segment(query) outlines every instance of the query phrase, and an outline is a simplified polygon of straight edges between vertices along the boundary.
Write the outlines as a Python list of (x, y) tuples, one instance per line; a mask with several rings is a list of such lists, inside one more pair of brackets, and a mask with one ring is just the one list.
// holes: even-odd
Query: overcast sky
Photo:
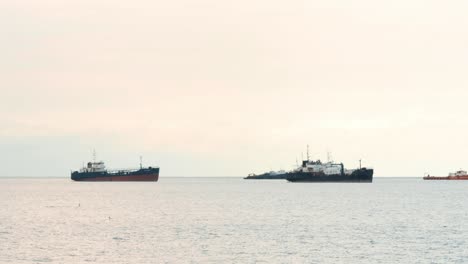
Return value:
[(327, 151), (331, 151), (335, 161), (343, 161), (348, 168), (356, 167), (361, 157), (364, 165), (374, 167), (376, 176), (421, 176), (426, 172), (445, 175), (450, 171), (468, 167), (468, 105), (468, 1), (364, 0), (347, 1), (327, 0), (238, 0), (234, 1), (216, 0), (127, 1), (117, 0), (5, 0), (0, 3), (0, 176), (68, 176), (71, 169), (76, 169), (91, 158), (93, 148), (109, 167), (138, 167), (139, 155), (143, 155), (145, 165), (160, 165), (162, 176), (242, 176), (252, 172), (292, 168), (309, 143), (312, 158), (325, 160)]

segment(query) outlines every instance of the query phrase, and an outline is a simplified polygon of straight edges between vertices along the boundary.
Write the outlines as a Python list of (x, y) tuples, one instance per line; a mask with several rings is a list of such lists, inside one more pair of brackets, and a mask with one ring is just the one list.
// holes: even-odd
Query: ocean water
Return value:
[(0, 263), (253, 263), (468, 263), (468, 181), (426, 181), (414, 178), (375, 178), (373, 183), (294, 183), (266, 180), (249, 181), (238, 178), (177, 178), (161, 177), (158, 183), (119, 182), (97, 183), (73, 182), (67, 179), (0, 179)]

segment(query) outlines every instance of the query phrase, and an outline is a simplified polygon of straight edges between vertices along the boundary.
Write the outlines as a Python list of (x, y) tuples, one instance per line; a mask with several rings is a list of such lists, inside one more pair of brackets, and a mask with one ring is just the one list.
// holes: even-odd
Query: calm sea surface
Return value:
[(95, 183), (73, 182), (67, 179), (0, 179), (0, 263), (385, 263), (468, 263), (468, 181), (425, 181), (414, 178), (376, 178), (372, 184), (344, 183), (294, 183), (266, 180), (249, 181), (238, 178), (162, 178), (156, 183)]

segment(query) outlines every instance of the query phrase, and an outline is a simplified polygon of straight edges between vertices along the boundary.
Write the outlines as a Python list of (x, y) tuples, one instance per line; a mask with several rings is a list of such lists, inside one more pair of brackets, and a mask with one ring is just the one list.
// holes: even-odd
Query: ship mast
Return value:
[(330, 151), (327, 151), (327, 162), (330, 163), (332, 162), (332, 156)]
[(93, 163), (96, 163), (96, 152), (94, 148), (93, 151)]
[(307, 145), (307, 161), (311, 160), (309, 158), (309, 145)]
[(140, 169), (142, 169), (143, 168), (142, 163), (142, 156), (140, 156)]

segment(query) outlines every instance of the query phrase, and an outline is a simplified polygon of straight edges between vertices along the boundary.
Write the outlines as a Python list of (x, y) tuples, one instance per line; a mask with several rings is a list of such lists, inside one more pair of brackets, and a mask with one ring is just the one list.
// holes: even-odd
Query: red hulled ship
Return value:
[(454, 173), (449, 173), (449, 175), (447, 176), (432, 176), (428, 175), (423, 177), (424, 180), (468, 180), (468, 176), (467, 171), (461, 170), (458, 171)]

